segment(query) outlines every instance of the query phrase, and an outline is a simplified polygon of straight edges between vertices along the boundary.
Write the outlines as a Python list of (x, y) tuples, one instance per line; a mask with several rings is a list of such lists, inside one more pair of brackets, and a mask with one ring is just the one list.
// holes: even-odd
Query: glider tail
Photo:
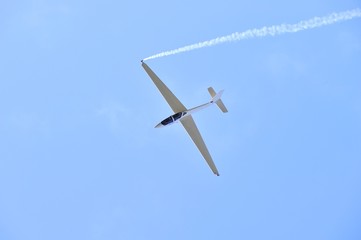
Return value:
[(228, 111), (221, 99), (221, 97), (223, 93), (224, 90), (222, 90), (216, 94), (216, 93), (212, 87), (209, 87), (208, 90), (212, 98), (211, 102), (215, 102), (222, 112), (224, 113), (228, 112)]

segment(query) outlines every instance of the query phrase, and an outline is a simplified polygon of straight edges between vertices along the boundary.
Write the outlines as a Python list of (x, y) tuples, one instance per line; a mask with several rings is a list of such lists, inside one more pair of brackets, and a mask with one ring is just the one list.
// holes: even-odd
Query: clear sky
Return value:
[(161, 129), (154, 129), (155, 124), (173, 113), (141, 66), (140, 60), (157, 53), (236, 32), (283, 23), (294, 23), (314, 17), (361, 7), (360, 0), (331, 1), (327, 0), (286, 1), (282, 0), (155, 1), (15, 0), (3, 0), (0, 9), (0, 240), (155, 239), (233, 239), (262, 240), (266, 239), (289, 240), (359, 240), (361, 236), (361, 18), (292, 34), (245, 40), (147, 61), (149, 65), (188, 108), (210, 100), (207, 87), (211, 86), (218, 90), (225, 89), (223, 100), (229, 111), (226, 115), (214, 106), (194, 116), (221, 176), (215, 177), (180, 124)]

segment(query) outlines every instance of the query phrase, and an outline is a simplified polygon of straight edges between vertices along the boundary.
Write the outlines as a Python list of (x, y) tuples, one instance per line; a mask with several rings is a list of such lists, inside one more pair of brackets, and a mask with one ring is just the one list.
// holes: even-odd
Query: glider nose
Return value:
[(155, 128), (160, 128), (164, 126), (162, 125), (164, 124), (160, 123), (156, 125)]

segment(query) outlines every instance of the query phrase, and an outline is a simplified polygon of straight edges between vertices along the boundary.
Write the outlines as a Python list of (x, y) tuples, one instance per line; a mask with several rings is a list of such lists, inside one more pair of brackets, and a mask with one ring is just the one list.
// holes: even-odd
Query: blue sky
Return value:
[(316, 239), (361, 239), (361, 89), (360, 74), (361, 50), (361, 18), (293, 34), (241, 41), (147, 61), (149, 65), (187, 107), (197, 106), (210, 98), (206, 87), (213, 86), (216, 90), (225, 89), (223, 100), (230, 112), (224, 115), (215, 107), (199, 113), (194, 117), (221, 175), (215, 177), (180, 124), (161, 129), (153, 129), (158, 122), (171, 114), (171, 110), (140, 65), (140, 60), (157, 53), (240, 31), (282, 23), (296, 23), (301, 20), (361, 7), (360, 0), (332, 1), (271, 1), (151, 1), (10, 1), (4, 0), (0, 12), (0, 239), (9, 240), (31, 239), (246, 239)]

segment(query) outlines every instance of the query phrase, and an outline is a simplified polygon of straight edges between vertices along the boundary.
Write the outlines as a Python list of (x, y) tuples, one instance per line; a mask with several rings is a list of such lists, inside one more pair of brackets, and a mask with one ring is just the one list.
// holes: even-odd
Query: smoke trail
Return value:
[(246, 39), (258, 37), (273, 36), (282, 34), (287, 33), (293, 33), (305, 30), (324, 26), (332, 24), (343, 21), (350, 20), (354, 18), (361, 17), (361, 10), (358, 8), (351, 10), (337, 13), (333, 13), (327, 16), (321, 17), (315, 17), (311, 19), (299, 22), (295, 24), (284, 24), (271, 26), (248, 30), (243, 32), (236, 32), (229, 35), (224, 36), (190, 45), (156, 54), (146, 58), (144, 60), (148, 60), (167, 56), (190, 51), (201, 48), (208, 47), (223, 43), (230, 42), (238, 41)]

